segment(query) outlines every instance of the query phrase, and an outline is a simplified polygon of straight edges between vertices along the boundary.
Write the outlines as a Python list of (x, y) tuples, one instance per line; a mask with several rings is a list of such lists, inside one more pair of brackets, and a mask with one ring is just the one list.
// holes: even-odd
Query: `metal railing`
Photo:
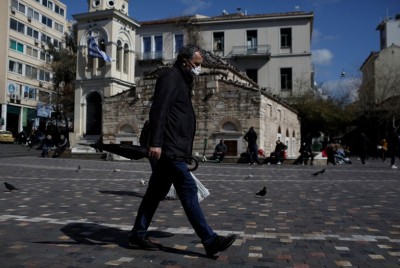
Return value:
[(152, 52), (147, 52), (141, 53), (138, 55), (138, 59), (141, 60), (160, 60), (164, 59), (164, 53), (161, 51), (150, 51)]
[(268, 56), (272, 53), (270, 52), (271, 46), (269, 45), (259, 45), (255, 46), (233, 46), (230, 54), (233, 56), (245, 56), (264, 55), (268, 55)]

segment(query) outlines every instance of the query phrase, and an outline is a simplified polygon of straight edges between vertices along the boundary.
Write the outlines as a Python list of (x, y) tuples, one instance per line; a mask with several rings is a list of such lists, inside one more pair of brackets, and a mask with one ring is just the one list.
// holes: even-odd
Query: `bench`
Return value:
[[(69, 148), (67, 148), (57, 157), (62, 158), (71, 158), (71, 149)], [(57, 148), (52, 148), (48, 150), (48, 158), (53, 157), (54, 153), (56, 149)]]

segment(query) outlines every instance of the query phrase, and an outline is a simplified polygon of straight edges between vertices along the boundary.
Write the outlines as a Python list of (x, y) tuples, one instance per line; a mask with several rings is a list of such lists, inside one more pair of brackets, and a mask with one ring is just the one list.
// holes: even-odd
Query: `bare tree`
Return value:
[(76, 27), (73, 27), (69, 33), (65, 35), (65, 39), (67, 46), (66, 48), (59, 48), (48, 42), (48, 47), (47, 52), (52, 56), (52, 60), (47, 67), (53, 71), (53, 97), (48, 99), (49, 103), (53, 106), (53, 110), (56, 111), (55, 116), (56, 124), (56, 128), (58, 128), (58, 122), (63, 120), (68, 130), (69, 122), (73, 120), (74, 114), (74, 83), (76, 76)]
[(186, 33), (186, 40), (188, 44), (192, 44), (197, 46), (199, 47), (203, 47), (203, 41), (201, 33), (199, 26), (194, 23), (196, 19), (195, 17), (191, 16), (187, 17), (183, 17), (178, 20), (177, 20), (176, 24), (178, 28), (182, 28)]
[(400, 71), (399, 64), (391, 64), (382, 62), (376, 66), (374, 76), (369, 79), (365, 78), (359, 92), (360, 112), (362, 116), (368, 120), (385, 122), (385, 129), (394, 121), (399, 120), (400, 106)]

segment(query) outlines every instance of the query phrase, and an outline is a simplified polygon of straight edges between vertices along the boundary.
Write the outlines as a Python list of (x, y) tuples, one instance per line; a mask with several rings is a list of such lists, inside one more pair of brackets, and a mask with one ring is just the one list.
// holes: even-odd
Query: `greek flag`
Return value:
[(99, 58), (103, 58), (106, 62), (110, 62), (113, 60), (103, 51), (101, 51), (99, 47), (94, 38), (90, 34), (89, 41), (89, 56)]

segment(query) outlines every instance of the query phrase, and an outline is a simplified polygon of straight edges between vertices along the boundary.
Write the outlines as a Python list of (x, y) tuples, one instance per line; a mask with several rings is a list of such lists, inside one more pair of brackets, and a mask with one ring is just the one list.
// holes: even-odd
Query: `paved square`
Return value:
[[(128, 249), (127, 237), (138, 206), (146, 189), (140, 182), (141, 178), (147, 180), (150, 174), (149, 164), (145, 161), (114, 161), (40, 158), (35, 155), (26, 157), (0, 158), (0, 178), (20, 189), (9, 193), (4, 186), (0, 194), (0, 267), (224, 267), (400, 267), (400, 170), (390, 170), (388, 162), (370, 159), (364, 167), (354, 157), (352, 165), (327, 166), (324, 175), (312, 176), (321, 166), (274, 165), (250, 166), (243, 164), (229, 164), (201, 163), (195, 174), (210, 191), (211, 195), (201, 203), (209, 223), (216, 232), (223, 235), (233, 233), (238, 235), (237, 241), (215, 259), (207, 258), (203, 248), (187, 220), (178, 200), (166, 200), (161, 203), (152, 223), (149, 234), (152, 240), (162, 244), (166, 250), (159, 252), (150, 252)], [(263, 197), (254, 196), (264, 185), (269, 192)], [(80, 164), (81, 172), (75, 172)]]

